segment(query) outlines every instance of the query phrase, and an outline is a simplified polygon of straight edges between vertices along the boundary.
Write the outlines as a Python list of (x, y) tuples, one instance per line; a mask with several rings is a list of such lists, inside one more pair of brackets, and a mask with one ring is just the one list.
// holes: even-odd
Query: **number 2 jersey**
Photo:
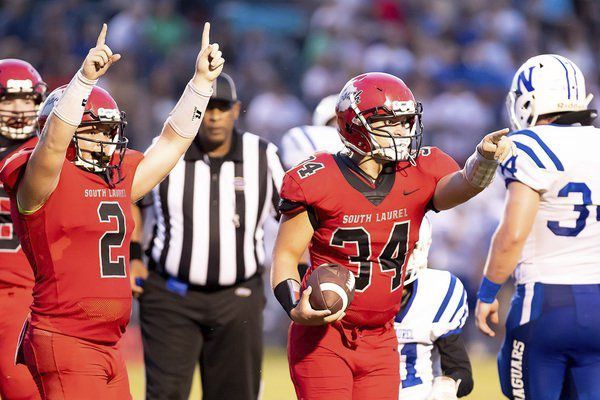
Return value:
[[(34, 282), (34, 278), (33, 273), (26, 256), (20, 244), (11, 219), (10, 200), (4, 188), (4, 185), (0, 183), (0, 288), (11, 287), (19, 287), (29, 289), (33, 288)], [(37, 142), (37, 136), (24, 141), (15, 141), (6, 139), (0, 136), (0, 167), (14, 153), (18, 152), (20, 148), (34, 147)]]
[(538, 282), (550, 284), (591, 284), (600, 283), (600, 159), (600, 129), (588, 126), (542, 125), (508, 134), (517, 146), (517, 153), (501, 165), (500, 172), (508, 185), (514, 181), (522, 182), (540, 194), (540, 203), (531, 232), (527, 238), (515, 275), (518, 284)]
[(433, 207), (432, 200), (437, 183), (444, 176), (458, 170), (456, 162), (437, 148), (423, 148), (413, 167), (408, 162), (388, 163), (373, 184), (347, 155), (319, 153), (286, 172), (282, 186), (280, 212), (292, 214), (303, 209), (307, 210), (314, 232), (309, 248), (312, 266), (304, 277), (303, 286), (313, 270), (323, 263), (335, 263), (347, 267), (356, 277), (355, 297), (346, 312), (344, 321), (355, 326), (374, 327), (383, 326), (394, 318), (400, 307), (405, 262), (418, 238), (419, 227), (425, 212)]
[(449, 272), (440, 270), (427, 269), (420, 272), (417, 280), (412, 283), (412, 292), (405, 306), (395, 318), (394, 326), (398, 342), (398, 349), (401, 361), (400, 370), (402, 385), (400, 392), (400, 400), (426, 400), (431, 392), (434, 377), (443, 375), (441, 370), (440, 355), (435, 345), (438, 339), (452, 335), (460, 334), (468, 315), (467, 294), (461, 281)]
[(11, 213), (16, 230), (24, 250), (34, 271), (35, 279), (31, 309), (31, 325), (40, 329), (80, 338), (102, 344), (115, 344), (124, 331), (129, 320), (131, 309), (131, 291), (128, 273), (130, 235), (134, 227), (131, 211), (131, 187), (135, 171), (144, 155), (127, 149), (121, 167), (121, 180), (115, 179), (114, 187), (110, 187), (101, 176), (84, 171), (65, 159), (57, 187), (39, 210), (29, 214), (22, 214), (18, 210), (14, 194), (32, 151), (28, 149), (16, 154), (6, 161), (0, 175), (11, 198)]

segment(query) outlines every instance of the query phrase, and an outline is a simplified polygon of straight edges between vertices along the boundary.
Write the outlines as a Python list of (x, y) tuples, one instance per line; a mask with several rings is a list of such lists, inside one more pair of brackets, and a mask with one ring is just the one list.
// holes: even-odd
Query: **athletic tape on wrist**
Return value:
[(94, 86), (98, 80), (90, 80), (84, 76), (81, 70), (78, 71), (65, 89), (61, 97), (55, 106), (52, 111), (59, 119), (72, 126), (78, 126), (80, 125), (87, 101)]
[(170, 114), (166, 122), (180, 136), (187, 139), (195, 137), (201, 125), (202, 119), (212, 92), (212, 88), (209, 93), (203, 93), (192, 85), (191, 80), (187, 85), (181, 97)]
[(483, 277), (480, 287), (477, 293), (477, 296), (480, 301), (484, 303), (489, 303), (487, 304), (493, 303), (502, 285), (490, 281), (487, 277)]
[(300, 295), (300, 283), (293, 279), (288, 279), (281, 282), (275, 287), (274, 291), (274, 295), (290, 318), (292, 318), (290, 314), (292, 309), (295, 308), (299, 301)]
[(469, 183), (473, 186), (479, 188), (486, 188), (492, 181), (499, 163), (495, 160), (491, 160), (487, 159), (480, 154), (477, 149), (475, 151), (467, 160), (463, 169), (463, 174)]

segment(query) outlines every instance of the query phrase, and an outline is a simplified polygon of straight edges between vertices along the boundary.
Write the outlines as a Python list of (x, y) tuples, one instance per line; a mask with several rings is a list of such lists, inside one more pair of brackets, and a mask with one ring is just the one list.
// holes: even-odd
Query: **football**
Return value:
[(307, 285), (313, 288), (309, 298), (312, 308), (316, 310), (323, 310), (328, 309), (333, 313), (346, 309), (353, 299), (355, 287), (355, 278), (352, 272), (340, 265), (336, 264), (323, 264), (316, 268), (308, 278)]

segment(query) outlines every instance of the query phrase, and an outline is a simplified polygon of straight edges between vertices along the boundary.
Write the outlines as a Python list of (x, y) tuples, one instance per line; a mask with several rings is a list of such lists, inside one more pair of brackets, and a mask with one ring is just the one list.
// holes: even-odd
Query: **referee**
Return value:
[[(253, 134), (239, 131), (234, 126), (241, 110), (232, 77), (222, 73), (217, 82), (195, 141), (167, 178), (152, 191), (151, 208), (156, 218), (148, 254), (148, 272), (142, 267), (140, 242), (132, 245), (132, 290), (139, 298), (147, 386), (145, 399), (188, 399), (195, 367), (200, 364), (203, 398), (208, 400), (237, 399), (256, 399), (259, 393), (262, 357), (262, 313), (265, 303), (261, 274), (265, 257), (263, 242), (263, 224), (278, 202), (283, 171), (274, 146)], [(141, 227), (144, 221), (138, 220), (135, 224)]]

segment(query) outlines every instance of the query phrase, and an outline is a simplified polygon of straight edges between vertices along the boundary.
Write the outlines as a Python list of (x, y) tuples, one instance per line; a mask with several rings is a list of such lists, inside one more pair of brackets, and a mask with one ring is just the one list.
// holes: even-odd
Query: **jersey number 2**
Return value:
[[(332, 246), (343, 247), (347, 244), (355, 244), (357, 249), (357, 254), (349, 257), (350, 262), (358, 265), (358, 273), (356, 277), (356, 291), (362, 292), (370, 286), (372, 270), (371, 252), (371, 241), (370, 234), (362, 227), (354, 228), (338, 228), (332, 236), (330, 243)], [(408, 248), (409, 227), (410, 221), (406, 221), (395, 224), (391, 231), (387, 242), (377, 259), (382, 272), (391, 271), (395, 271), (392, 280), (390, 290), (394, 291), (402, 285), (402, 270)]]
[(100, 239), (99, 246), (99, 253), (101, 269), (101, 277), (126, 277), (126, 264), (124, 256), (118, 256), (114, 261), (111, 255), (111, 249), (120, 247), (123, 245), (126, 229), (126, 221), (123, 211), (118, 203), (114, 202), (101, 202), (98, 208), (98, 215), (101, 223), (110, 223), (112, 219), (116, 220), (117, 224), (116, 230), (107, 230)]

